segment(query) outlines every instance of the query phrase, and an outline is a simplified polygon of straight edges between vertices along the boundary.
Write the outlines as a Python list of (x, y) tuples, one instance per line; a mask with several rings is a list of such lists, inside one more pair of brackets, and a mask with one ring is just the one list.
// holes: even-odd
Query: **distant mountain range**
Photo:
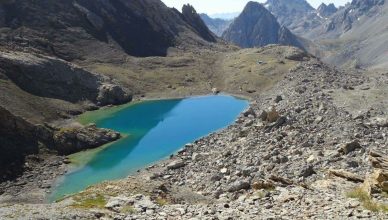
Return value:
[(210, 17), (206, 14), (200, 14), (201, 18), (205, 23), (210, 30), (218, 36), (221, 37), (223, 33), (229, 26), (233, 21), (233, 19), (227, 20), (226, 20), (219, 18), (212, 18)]
[(242, 47), (262, 46), (275, 43), (298, 46), (306, 49), (330, 63), (337, 65), (344, 65), (356, 67), (388, 67), (388, 8), (386, 0), (355, 0), (337, 9), (334, 4), (321, 4), (316, 10), (305, 0), (269, 0), (263, 4), (255, 2), (249, 2), (243, 11), (233, 22), (220, 19), (212, 19), (204, 15), (200, 15), (210, 29), (220, 37), (223, 30), (223, 38)]
[(320, 26), (313, 30), (305, 36), (316, 41), (317, 45), (321, 45), (321, 49), (326, 53), (322, 56), (326, 61), (339, 66), (361, 67), (388, 68), (388, 3), (384, 0), (353, 0), (352, 2), (336, 12)]

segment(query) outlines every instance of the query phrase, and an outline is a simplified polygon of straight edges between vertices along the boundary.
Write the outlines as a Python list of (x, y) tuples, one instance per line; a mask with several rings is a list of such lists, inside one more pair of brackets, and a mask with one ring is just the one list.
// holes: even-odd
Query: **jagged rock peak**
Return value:
[(334, 4), (332, 3), (331, 3), (328, 5), (327, 5), (324, 3), (322, 3), (318, 8), (317, 10), (320, 16), (325, 17), (329, 17), (338, 11), (338, 10)]
[(216, 42), (216, 38), (214, 35), (208, 28), (200, 16), (196, 11), (193, 6), (189, 4), (184, 4), (182, 10), (182, 16), (185, 21), (205, 40), (212, 42)]

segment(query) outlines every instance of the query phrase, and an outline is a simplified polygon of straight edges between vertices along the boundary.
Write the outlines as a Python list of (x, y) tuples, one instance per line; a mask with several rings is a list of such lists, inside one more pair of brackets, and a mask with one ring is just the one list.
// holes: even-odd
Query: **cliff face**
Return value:
[(276, 44), (291, 45), (301, 47), (301, 46), (298, 42), (297, 37), (295, 36), (285, 27), (280, 26), (275, 17), (259, 3), (253, 2), (249, 2), (239, 17), (237, 17), (227, 30), (223, 33), (223, 38), (240, 46), (246, 48), (258, 46), (264, 46), (270, 44)]

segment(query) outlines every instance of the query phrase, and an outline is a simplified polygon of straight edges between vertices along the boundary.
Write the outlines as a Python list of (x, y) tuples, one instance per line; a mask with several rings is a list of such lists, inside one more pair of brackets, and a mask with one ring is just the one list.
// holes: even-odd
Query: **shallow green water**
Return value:
[(78, 192), (89, 186), (103, 181), (123, 178), (174, 153), (185, 145), (222, 128), (226, 127), (233, 122), (237, 117), (248, 105), (247, 101), (228, 96), (205, 96), (182, 99), (149, 101), (126, 106), (111, 110), (92, 112), (82, 117), (80, 121), (89, 122), (95, 122), (98, 127), (109, 128), (125, 134), (124, 138), (92, 153), (86, 152), (79, 154), (74, 157), (80, 165), (72, 172), (64, 176), (49, 200), (53, 201), (66, 195)]

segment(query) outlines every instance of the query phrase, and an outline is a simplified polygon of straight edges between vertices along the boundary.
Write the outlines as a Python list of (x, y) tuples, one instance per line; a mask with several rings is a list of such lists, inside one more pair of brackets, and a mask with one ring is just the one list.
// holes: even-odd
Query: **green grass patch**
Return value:
[(350, 198), (354, 198), (359, 200), (362, 204), (365, 209), (375, 212), (388, 212), (388, 204), (376, 202), (374, 201), (373, 200), (370, 195), (361, 188), (359, 187), (356, 188), (346, 193), (346, 196)]
[(104, 196), (98, 194), (98, 195), (91, 196), (87, 196), (79, 195), (75, 197), (74, 198), (76, 203), (72, 205), (72, 207), (79, 208), (87, 209), (94, 208), (104, 208), (107, 203), (107, 202)]

